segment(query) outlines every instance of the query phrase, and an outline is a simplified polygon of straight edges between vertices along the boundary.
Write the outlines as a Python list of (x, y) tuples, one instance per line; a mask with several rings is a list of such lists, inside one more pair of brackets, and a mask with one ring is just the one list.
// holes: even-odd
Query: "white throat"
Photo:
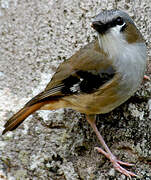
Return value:
[[(99, 43), (100, 47), (104, 50), (104, 52), (108, 54), (110, 58), (112, 58), (118, 56), (119, 56), (119, 52), (124, 50), (122, 49), (126, 47), (125, 46), (129, 45), (128, 44), (125, 38), (124, 39), (124, 35), (120, 32), (121, 26), (118, 25), (114, 27), (110, 29), (111, 30), (104, 35), (100, 35), (98, 34)], [(123, 27), (125, 25), (124, 23)]]
[(135, 64), (135, 62), (138, 66), (143, 63), (146, 64), (146, 47), (144, 42), (136, 43), (128, 43), (123, 33), (121, 31), (120, 33), (121, 26), (120, 26), (116, 25), (118, 26), (112, 28), (111, 30), (104, 35), (102, 35), (98, 34), (98, 38), (100, 47), (108, 56), (109, 59), (112, 60), (113, 64), (120, 66), (120, 64)]
[(128, 43), (124, 36), (124, 34), (120, 32), (120, 30), (118, 26), (116, 26), (104, 35), (98, 35), (99, 43), (100, 46), (108, 56), (108, 57), (113, 63), (117, 71), (122, 76), (122, 80), (123, 84), (127, 84), (126, 87), (131, 88), (131, 93), (135, 92), (139, 85), (142, 80), (146, 65), (146, 48), (145, 43)]

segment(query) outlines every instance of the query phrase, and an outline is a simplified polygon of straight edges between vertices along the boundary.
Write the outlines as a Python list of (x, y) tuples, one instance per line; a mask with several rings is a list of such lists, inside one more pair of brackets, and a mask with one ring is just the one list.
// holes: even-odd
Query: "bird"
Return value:
[(128, 167), (134, 165), (129, 163), (120, 161), (111, 151), (105, 142), (96, 125), (96, 116), (99, 114), (104, 114), (109, 112), (121, 105), (133, 95), (139, 87), (143, 79), (147, 61), (146, 45), (142, 35), (129, 15), (124, 11), (116, 9), (106, 10), (102, 11), (92, 19), (91, 26), (96, 34), (97, 34), (96, 39), (86, 45), (74, 54), (67, 60), (60, 64), (52, 78), (46, 87), (44, 91), (34, 97), (20, 110), (8, 120), (4, 126), (4, 130), (2, 134), (15, 129), (31, 114), (38, 110), (55, 110), (61, 108), (70, 108), (81, 113), (84, 113), (86, 118), (96, 135), (102, 147), (96, 147), (97, 151), (109, 159), (115, 169), (126, 176), (130, 178), (137, 175), (123, 167), (123, 165)]

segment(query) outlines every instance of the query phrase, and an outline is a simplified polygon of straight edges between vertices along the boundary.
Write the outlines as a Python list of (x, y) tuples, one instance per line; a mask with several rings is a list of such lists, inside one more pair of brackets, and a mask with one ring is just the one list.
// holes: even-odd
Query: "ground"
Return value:
[[(57, 67), (62, 61), (67, 59), (81, 47), (92, 41), (96, 34), (90, 25), (93, 17), (104, 9), (120, 9), (129, 13), (142, 33), (146, 42), (148, 49), (148, 66), (146, 72), (147, 76), (151, 74), (151, 40), (150, 36), (151, 28), (151, 0), (146, 0), (142, 1), (138, 0), (56, 0), (24, 0), (20, 1), (16, 0), (0, 0), (0, 131), (2, 132), (4, 123), (32, 97), (44, 89), (51, 78)], [(40, 111), (35, 113), (31, 116), (16, 130), (0, 137), (0, 169), (1, 179), (16, 180), (32, 179), (37, 180), (47, 179), (53, 180), (121, 180), (127, 178), (114, 170), (111, 164), (106, 158), (95, 151), (94, 147), (100, 145), (95, 135), (85, 119), (85, 116), (69, 109), (62, 109), (54, 112)], [(110, 113), (103, 115), (97, 116), (97, 125), (106, 142), (111, 149), (113, 153), (123, 160), (136, 164), (131, 170), (140, 176), (142, 180), (151, 180), (151, 145), (150, 141), (151, 137), (151, 81), (144, 81), (139, 89), (131, 99), (121, 106)]]

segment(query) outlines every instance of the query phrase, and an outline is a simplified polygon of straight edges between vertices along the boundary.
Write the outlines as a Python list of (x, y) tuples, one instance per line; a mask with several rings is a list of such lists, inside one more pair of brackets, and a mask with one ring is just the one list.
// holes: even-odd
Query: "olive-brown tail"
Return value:
[(8, 131), (11, 131), (17, 128), (28, 116), (34, 112), (42, 107), (45, 103), (46, 102), (41, 102), (37, 103), (31, 106), (26, 106), (24, 107), (9, 119), (4, 126), (5, 128), (2, 134), (4, 134)]

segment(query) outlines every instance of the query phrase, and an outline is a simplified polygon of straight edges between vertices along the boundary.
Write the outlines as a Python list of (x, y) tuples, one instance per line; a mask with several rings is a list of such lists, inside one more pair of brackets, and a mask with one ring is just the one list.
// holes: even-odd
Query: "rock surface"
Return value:
[[(58, 66), (62, 61), (68, 58), (87, 43), (91, 42), (96, 35), (94, 31), (90, 26), (92, 17), (99, 13), (103, 9), (120, 9), (129, 13), (136, 23), (145, 38), (148, 49), (148, 56), (151, 60), (151, 0), (146, 0), (142, 1), (138, 0), (100, 0), (45, 0), (41, 1), (31, 0), (30, 1), (24, 0), (20, 1), (16, 0), (0, 0), (0, 130), (3, 131), (3, 126), (7, 119), (20, 108), (32, 97), (44, 89)], [(37, 112), (32, 115), (16, 130), (0, 137), (0, 179), (17, 180), (31, 179), (36, 180), (81, 180), (113, 180), (127, 179), (125, 176), (113, 170), (110, 162), (101, 155), (94, 151), (94, 147), (99, 146), (99, 142), (86, 121), (84, 116), (74, 111), (62, 109), (54, 112), (41, 111)], [(123, 160), (136, 164), (131, 170), (137, 173), (142, 180), (151, 180), (151, 82), (145, 80), (142, 85), (135, 95), (127, 102), (109, 114), (99, 116), (97, 120), (97, 125), (99, 130), (114, 154)], [(149, 60), (148, 70), (146, 74), (151, 75), (151, 64)]]

